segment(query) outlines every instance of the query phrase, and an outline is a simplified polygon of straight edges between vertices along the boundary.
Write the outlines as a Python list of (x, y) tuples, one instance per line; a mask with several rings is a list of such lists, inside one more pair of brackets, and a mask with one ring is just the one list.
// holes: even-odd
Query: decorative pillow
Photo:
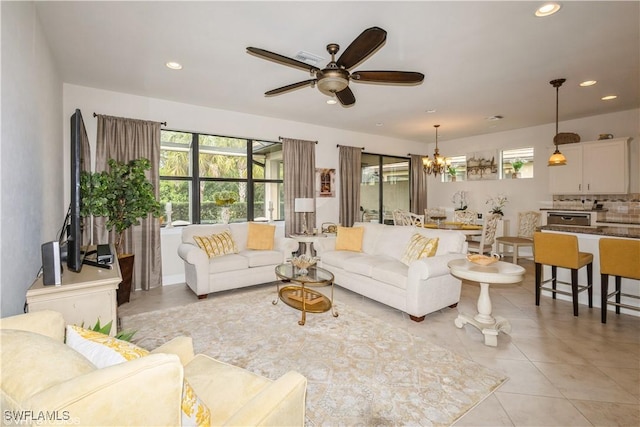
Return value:
[(416, 232), (411, 238), (405, 249), (404, 253), (400, 261), (408, 266), (412, 261), (428, 257), (433, 257), (436, 253), (438, 246), (439, 238), (428, 238)]
[(337, 234), (335, 248), (337, 250), (344, 250), (358, 252), (362, 252), (362, 244), (364, 231), (364, 227), (347, 227), (337, 226)]
[(206, 405), (197, 395), (186, 379), (184, 379), (183, 384), (181, 410), (182, 410), (181, 419), (181, 426), (186, 426), (209, 427), (211, 424), (211, 416), (209, 408)]
[(148, 355), (148, 351), (131, 343), (94, 331), (82, 328), (75, 325), (67, 325), (66, 338), (66, 344), (81, 354), (94, 364), (98, 368), (104, 368)]
[(254, 222), (248, 222), (248, 228), (247, 249), (262, 250), (272, 250), (274, 246), (275, 225), (252, 223)]
[[(95, 331), (85, 329), (75, 325), (68, 325), (66, 329), (66, 344), (82, 355), (100, 369), (149, 355), (149, 351), (133, 344)], [(210, 410), (197, 396), (192, 388), (185, 379), (183, 383), (181, 411), (182, 426), (210, 426)]]
[(207, 236), (192, 236), (197, 245), (206, 252), (209, 258), (234, 253), (238, 253), (237, 247), (229, 230), (226, 230), (220, 233), (214, 234)]

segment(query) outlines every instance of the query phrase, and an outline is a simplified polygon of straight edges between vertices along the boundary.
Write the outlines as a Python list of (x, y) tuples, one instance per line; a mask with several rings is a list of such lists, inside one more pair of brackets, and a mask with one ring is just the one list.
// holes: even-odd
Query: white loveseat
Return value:
[[(222, 291), (265, 283), (276, 280), (275, 267), (291, 257), (293, 251), (297, 251), (299, 244), (293, 239), (284, 237), (284, 223), (280, 222), (274, 223), (275, 227), (274, 245), (272, 250), (257, 250), (247, 249), (248, 229), (248, 223), (239, 223), (204, 225), (205, 224), (185, 226), (182, 231), (182, 242), (178, 248), (178, 255), (183, 259), (185, 267), (185, 279), (187, 284), (200, 299), (206, 298), (209, 293)], [(204, 236), (221, 233), (226, 230), (230, 231), (237, 248), (238, 252), (210, 258), (196, 243), (193, 236)]]
[[(320, 265), (333, 273), (337, 285), (405, 312), (415, 321), (423, 321), (426, 315), (446, 307), (455, 307), (460, 298), (461, 281), (450, 274), (447, 264), (450, 260), (466, 257), (467, 247), (464, 234), (456, 231), (427, 229), (410, 226), (395, 226), (372, 223), (355, 223), (353, 227), (364, 227), (361, 252), (342, 250), (335, 250), (336, 237), (320, 238), (314, 246), (321, 260)], [(407, 266), (401, 260), (407, 245), (414, 233), (419, 233), (430, 238), (435, 237), (439, 238), (436, 256), (413, 261)]]

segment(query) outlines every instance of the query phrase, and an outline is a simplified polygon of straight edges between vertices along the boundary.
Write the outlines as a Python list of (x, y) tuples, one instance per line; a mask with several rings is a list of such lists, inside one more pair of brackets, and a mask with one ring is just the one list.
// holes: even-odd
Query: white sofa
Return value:
[[(395, 226), (372, 223), (355, 223), (353, 227), (364, 227), (362, 246), (362, 252), (335, 250), (336, 237), (330, 237), (318, 240), (314, 247), (321, 260), (320, 265), (333, 273), (337, 285), (405, 312), (415, 321), (423, 321), (426, 315), (446, 307), (455, 307), (460, 298), (461, 281), (450, 274), (447, 264), (450, 260), (466, 257), (467, 247), (464, 234), (456, 231), (427, 229), (410, 226)], [(439, 237), (436, 256), (410, 262), (409, 267), (400, 261), (407, 245), (414, 233), (419, 233), (428, 237)]]
[[(178, 255), (183, 259), (185, 267), (185, 279), (187, 284), (201, 300), (211, 293), (270, 282), (276, 280), (275, 267), (290, 258), (293, 252), (298, 250), (299, 243), (293, 239), (284, 237), (284, 222), (273, 223), (276, 227), (274, 245), (273, 250), (255, 250), (247, 249), (248, 223), (239, 223), (203, 225), (205, 224), (185, 226), (182, 231), (182, 242), (178, 248)], [(210, 258), (197, 245), (192, 236), (203, 236), (220, 233), (229, 229), (239, 252)]]

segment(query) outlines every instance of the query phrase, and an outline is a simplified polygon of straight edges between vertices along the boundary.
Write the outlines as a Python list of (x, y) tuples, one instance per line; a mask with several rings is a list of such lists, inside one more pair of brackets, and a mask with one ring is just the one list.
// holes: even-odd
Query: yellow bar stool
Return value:
[[(632, 240), (609, 238), (602, 238), (599, 242), (600, 268), (601, 278), (601, 322), (606, 324), (607, 316), (607, 305), (616, 305), (615, 312), (620, 315), (620, 307), (640, 311), (639, 307), (621, 303), (621, 296), (632, 298), (640, 299), (640, 296), (622, 293), (621, 288), (621, 277), (640, 280), (640, 240)], [(609, 294), (608, 289), (609, 275), (615, 276), (615, 291)], [(615, 302), (609, 300), (615, 296)]]
[[(577, 237), (573, 235), (552, 233), (534, 232), (534, 251), (536, 294), (536, 305), (539, 307), (541, 290), (551, 291), (554, 300), (557, 293), (572, 296), (574, 316), (578, 316), (578, 293), (587, 290), (589, 307), (593, 307), (593, 254), (585, 252), (579, 252)], [(571, 269), (571, 282), (569, 283), (557, 280), (557, 267)], [(587, 266), (587, 285), (578, 285), (578, 269)], [(551, 278), (542, 281), (542, 265), (550, 265), (552, 270)], [(557, 283), (571, 285), (571, 293), (557, 289)], [(550, 282), (553, 284), (551, 288), (542, 286)]]

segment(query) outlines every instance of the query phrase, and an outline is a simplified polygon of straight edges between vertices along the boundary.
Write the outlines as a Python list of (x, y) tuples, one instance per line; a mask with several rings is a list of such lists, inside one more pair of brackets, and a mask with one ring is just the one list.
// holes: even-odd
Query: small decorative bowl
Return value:
[(499, 261), (500, 257), (498, 254), (492, 254), (492, 256), (488, 256), (480, 254), (469, 254), (471, 255), (467, 255), (467, 259), (471, 262), (475, 264), (486, 266), (494, 263), (498, 261)]
[(317, 259), (310, 257), (306, 255), (300, 255), (302, 256), (295, 257), (291, 259), (291, 264), (295, 267), (299, 268), (301, 270), (305, 271), (310, 267), (316, 264), (317, 263)]

